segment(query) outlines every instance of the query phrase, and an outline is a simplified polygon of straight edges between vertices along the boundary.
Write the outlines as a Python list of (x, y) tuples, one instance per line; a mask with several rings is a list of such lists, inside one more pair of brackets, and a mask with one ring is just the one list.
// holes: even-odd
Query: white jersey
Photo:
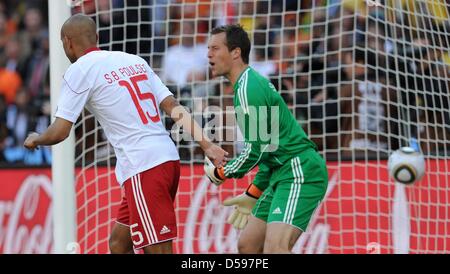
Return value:
[(171, 160), (179, 160), (178, 151), (161, 121), (161, 113), (158, 105), (168, 96), (173, 95), (142, 58), (127, 53), (95, 50), (81, 57), (69, 67), (64, 76), (62, 88), (55, 116), (75, 123), (81, 112), (85, 106), (94, 115), (101, 125), (109, 142), (113, 147), (117, 158), (116, 169), (116, 178), (121, 185), (129, 178), (141, 172)]

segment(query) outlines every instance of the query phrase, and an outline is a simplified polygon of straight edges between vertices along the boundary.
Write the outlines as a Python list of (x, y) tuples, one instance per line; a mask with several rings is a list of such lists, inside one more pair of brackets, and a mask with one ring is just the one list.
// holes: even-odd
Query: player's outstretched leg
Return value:
[(283, 223), (268, 223), (267, 226), (266, 235), (264, 243), (264, 254), (286, 254), (291, 253), (291, 251), (298, 238), (299, 238), (302, 232), (300, 229), (291, 225)]
[(248, 223), (240, 235), (238, 243), (238, 252), (241, 254), (259, 254), (263, 252), (265, 235), (266, 231), (266, 223), (262, 220), (253, 216), (249, 216)]
[(131, 240), (130, 230), (128, 226), (118, 223), (116, 223), (113, 228), (112, 231), (109, 241), (109, 246), (111, 254), (119, 254), (134, 253), (132, 239)]

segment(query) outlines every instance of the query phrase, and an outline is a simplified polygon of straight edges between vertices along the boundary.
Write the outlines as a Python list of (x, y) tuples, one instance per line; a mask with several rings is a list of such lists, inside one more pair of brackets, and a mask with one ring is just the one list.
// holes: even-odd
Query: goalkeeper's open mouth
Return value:
[(214, 77), (217, 76), (216, 73), (215, 67), (215, 63), (213, 62), (209, 62), (211, 72)]

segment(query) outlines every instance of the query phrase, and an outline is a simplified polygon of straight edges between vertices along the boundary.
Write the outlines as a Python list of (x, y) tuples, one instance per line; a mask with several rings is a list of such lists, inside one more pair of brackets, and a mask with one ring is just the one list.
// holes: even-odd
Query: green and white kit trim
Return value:
[(245, 115), (249, 113), (248, 101), (247, 96), (247, 90), (248, 76), (249, 68), (247, 68), (243, 73), (240, 78), (238, 82), (239, 83), (239, 87), (237, 92), (240, 104), (241, 107)]
[(292, 224), (295, 214), (302, 187), (302, 183), (304, 182), (304, 178), (299, 157), (294, 157), (291, 161), (292, 172), (294, 176), (294, 182), (292, 183), (290, 192), (283, 221), (288, 224)]

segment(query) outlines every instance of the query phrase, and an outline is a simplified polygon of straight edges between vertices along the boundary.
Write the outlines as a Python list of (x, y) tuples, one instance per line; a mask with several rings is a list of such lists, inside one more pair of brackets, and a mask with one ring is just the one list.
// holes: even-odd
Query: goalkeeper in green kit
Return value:
[(208, 44), (208, 57), (213, 76), (223, 76), (230, 80), (234, 90), (234, 107), (238, 125), (245, 139), (245, 146), (240, 155), (223, 166), (216, 168), (206, 157), (205, 162), (205, 173), (213, 184), (220, 185), (228, 178), (241, 178), (257, 165), (259, 169), (254, 180), (243, 194), (224, 201), (224, 205), (236, 207), (234, 211), (227, 221), (235, 227), (243, 230), (239, 237), (238, 249), (240, 253), (289, 253), (302, 232), (306, 231), (310, 219), (325, 195), (328, 183), (328, 175), (325, 161), (317, 151), (317, 147), (306, 135), (273, 85), (248, 65), (250, 49), (250, 41), (247, 33), (238, 25), (227, 25), (213, 29)]

